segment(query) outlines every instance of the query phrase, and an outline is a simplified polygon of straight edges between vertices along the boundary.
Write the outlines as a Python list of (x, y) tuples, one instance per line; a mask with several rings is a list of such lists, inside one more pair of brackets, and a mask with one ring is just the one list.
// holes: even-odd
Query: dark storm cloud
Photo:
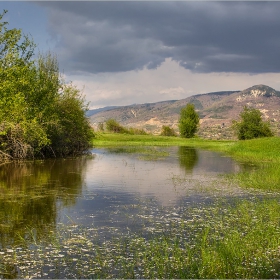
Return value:
[(49, 12), (49, 30), (57, 41), (56, 51), (60, 58), (61, 65), (66, 71), (97, 73), (104, 72), (115, 72), (141, 69), (145, 67), (152, 69), (157, 67), (167, 58), (171, 58), (187, 69), (197, 72), (242, 72), (253, 73), (280, 72), (280, 19), (279, 14), (280, 2), (79, 2), (63, 2), (38, 2), (38, 4), (46, 7)]

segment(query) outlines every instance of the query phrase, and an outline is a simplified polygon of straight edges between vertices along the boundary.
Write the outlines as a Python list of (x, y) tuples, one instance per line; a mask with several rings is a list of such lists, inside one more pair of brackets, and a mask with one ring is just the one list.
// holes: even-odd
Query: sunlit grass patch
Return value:
[(235, 141), (221, 140), (207, 140), (199, 138), (186, 138), (176, 137), (148, 135), (130, 135), (116, 134), (102, 133), (98, 133), (93, 141), (93, 145), (96, 147), (131, 146), (183, 146), (198, 147), (208, 149), (217, 149), (223, 151), (229, 146), (236, 142)]
[(242, 161), (251, 162), (280, 162), (280, 137), (270, 137), (268, 138), (261, 138), (249, 140), (241, 141), (236, 141), (228, 150), (229, 153), (236, 158)]
[(275, 191), (280, 191), (280, 167), (279, 163), (259, 163), (253, 170), (240, 172), (237, 174), (229, 176), (230, 177), (234, 180), (241, 186), (248, 188), (260, 189), (264, 190)]

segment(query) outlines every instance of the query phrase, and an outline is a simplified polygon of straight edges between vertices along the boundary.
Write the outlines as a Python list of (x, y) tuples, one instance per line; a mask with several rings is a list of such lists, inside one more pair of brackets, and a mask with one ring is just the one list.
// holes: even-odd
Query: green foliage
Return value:
[(129, 133), (133, 135), (147, 135), (147, 133), (144, 129), (140, 129), (131, 127), (129, 129)]
[(237, 121), (233, 121), (233, 127), (237, 135), (239, 140), (253, 139), (254, 138), (269, 137), (273, 136), (269, 123), (262, 120), (261, 113), (259, 110), (245, 106), (243, 111), (239, 114), (241, 119), (238, 123)]
[(56, 114), (58, 120), (56, 124), (53, 129), (49, 131), (50, 138), (52, 143), (52, 149), (60, 156), (64, 156), (75, 155), (80, 153), (80, 151), (84, 151), (88, 150), (91, 146), (90, 144), (91, 140), (94, 136), (93, 130), (91, 128), (87, 118), (85, 118), (85, 111), (86, 109), (84, 99), (80, 92), (77, 88), (70, 84), (71, 85), (65, 85), (62, 92), (60, 96), (55, 104)]
[(179, 130), (182, 137), (187, 138), (192, 138), (196, 132), (198, 128), (199, 122), (199, 116), (197, 112), (196, 113), (195, 108), (193, 104), (187, 104), (187, 106), (181, 109), (180, 117), (179, 122)]
[(84, 101), (79, 92), (73, 85), (67, 85), (61, 80), (57, 61), (55, 56), (50, 53), (44, 55), (40, 54), (36, 60), (32, 59), (34, 53), (35, 45), (31, 39), (27, 36), (23, 35), (20, 29), (7, 29), (8, 22), (2, 22), (3, 16), (7, 13), (4, 11), (0, 16), (0, 133), (0, 159), (26, 158), (42, 156), (58, 156), (73, 155), (84, 152), (89, 148), (93, 134), (88, 121), (85, 116), (86, 107)]
[(122, 126), (114, 119), (109, 119), (105, 122), (106, 124), (106, 128), (109, 132), (118, 133), (128, 133), (128, 130)]
[(133, 127), (127, 128), (126, 128), (122, 126), (114, 119), (108, 119), (105, 123), (107, 131), (114, 133), (124, 134), (137, 135), (147, 135), (146, 131), (142, 129), (132, 128)]
[(164, 136), (177, 136), (177, 135), (174, 129), (169, 127), (170, 126), (164, 126), (163, 124), (161, 134), (159, 135)]

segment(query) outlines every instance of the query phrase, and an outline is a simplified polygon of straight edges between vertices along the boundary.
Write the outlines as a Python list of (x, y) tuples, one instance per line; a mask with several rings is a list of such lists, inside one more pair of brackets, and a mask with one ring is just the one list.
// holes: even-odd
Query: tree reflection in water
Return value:
[(196, 165), (198, 161), (198, 155), (196, 149), (195, 149), (191, 147), (187, 147), (181, 146), (178, 150), (179, 161), (180, 167), (184, 168), (185, 169), (187, 173), (191, 173), (193, 169)]
[(15, 244), (23, 238), (27, 241), (30, 239), (42, 240), (51, 231), (56, 227), (58, 207), (63, 207), (73, 205), (81, 192), (84, 181), (85, 167), (89, 158), (85, 157), (80, 158), (23, 162), (6, 164), (0, 167), (0, 248)]

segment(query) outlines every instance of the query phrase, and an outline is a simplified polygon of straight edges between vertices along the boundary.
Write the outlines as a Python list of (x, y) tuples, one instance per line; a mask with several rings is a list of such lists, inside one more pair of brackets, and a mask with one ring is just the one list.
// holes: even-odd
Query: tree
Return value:
[(262, 116), (260, 111), (256, 109), (245, 106), (243, 110), (240, 114), (240, 116), (241, 120), (239, 122), (235, 120), (233, 122), (233, 128), (235, 131), (237, 135), (239, 140), (253, 139), (254, 138), (269, 137), (273, 136), (273, 134), (270, 128), (270, 126), (269, 122), (266, 122), (262, 120)]
[(196, 113), (195, 108), (193, 104), (187, 104), (186, 107), (182, 108), (181, 111), (179, 121), (179, 127), (180, 135), (183, 137), (188, 138), (192, 138), (196, 132), (198, 128), (199, 122), (199, 116), (197, 112)]
[(4, 11), (0, 16), (0, 129), (0, 159), (4, 160), (6, 159), (35, 157), (76, 155), (85, 152), (91, 145), (93, 136), (93, 132), (85, 115), (87, 108), (85, 101), (79, 91), (72, 84), (68, 85), (61, 79), (58, 64), (55, 56), (50, 53), (43, 55), (40, 54), (37, 59), (33, 59), (35, 45), (31, 39), (27, 36), (23, 35), (20, 29), (8, 29), (8, 22), (2, 22), (3, 17), (8, 11)]
[(34, 94), (34, 85), (36, 70), (35, 62), (31, 59), (34, 53), (35, 45), (32, 40), (22, 34), (21, 29), (8, 29), (8, 23), (1, 20), (8, 11), (4, 11), (0, 16), (0, 105), (0, 150), (1, 158), (19, 158), (32, 157), (37, 151), (38, 146), (42, 146), (50, 144), (45, 133), (37, 122), (35, 116), (30, 114), (31, 108), (28, 102), (28, 95)]

